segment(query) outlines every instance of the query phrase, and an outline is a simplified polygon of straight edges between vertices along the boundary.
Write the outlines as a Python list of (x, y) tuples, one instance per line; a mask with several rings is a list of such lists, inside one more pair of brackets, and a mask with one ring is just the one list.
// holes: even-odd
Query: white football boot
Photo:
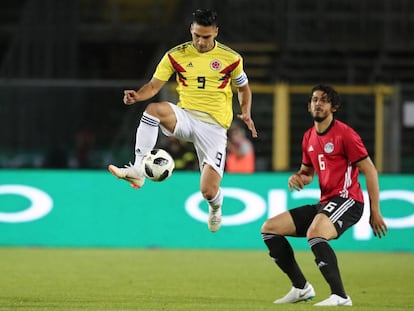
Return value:
[(283, 304), (296, 303), (298, 302), (312, 300), (315, 296), (315, 292), (313, 287), (308, 281), (303, 289), (292, 287), (290, 291), (283, 297), (274, 301), (275, 304)]
[(350, 297), (344, 298), (335, 294), (333, 294), (328, 298), (318, 303), (314, 304), (314, 306), (352, 306), (352, 301)]
[(221, 225), (222, 217), (222, 212), (221, 207), (214, 208), (209, 205), (209, 206), (208, 227), (211, 232), (215, 232), (218, 231)]
[(139, 172), (137, 168), (135, 167), (130, 163), (129, 165), (125, 165), (125, 167), (124, 168), (120, 168), (113, 165), (108, 165), (108, 170), (115, 176), (120, 179), (124, 179), (125, 181), (129, 182), (132, 187), (136, 189), (138, 189), (142, 187), (145, 181), (145, 177), (144, 177), (143, 173)]

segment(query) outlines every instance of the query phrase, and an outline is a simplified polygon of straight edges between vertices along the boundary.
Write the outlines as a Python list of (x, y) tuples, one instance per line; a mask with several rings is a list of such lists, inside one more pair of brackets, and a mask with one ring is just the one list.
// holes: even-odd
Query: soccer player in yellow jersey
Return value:
[(237, 94), (241, 110), (237, 117), (243, 121), (251, 132), (253, 137), (257, 137), (257, 132), (251, 116), (251, 107), (252, 97), (247, 76), (243, 69), (243, 61), (240, 55), (228, 47), (215, 40), (218, 35), (217, 13), (206, 9), (197, 9), (193, 14), (193, 20), (190, 26), (192, 40), (177, 46), (166, 52), (157, 67), (152, 79), (138, 90), (125, 90), (123, 100), (126, 105), (131, 105), (137, 102), (148, 100), (157, 94), (174, 73), (176, 75), (177, 89), (179, 100), (176, 105), (166, 101), (150, 103), (143, 114), (136, 133), (135, 164), (121, 168), (111, 165), (107, 168), (114, 175), (129, 182), (135, 189), (143, 186), (145, 179), (140, 165), (144, 155), (154, 148), (157, 140), (159, 127), (166, 136), (174, 136), (179, 139), (193, 143), (197, 154), (201, 173), (200, 182), (200, 190), (209, 207), (208, 227), (211, 232), (217, 231), (221, 226), (223, 196), (220, 188), (225, 162), (227, 137), (226, 133), (231, 124), (233, 118), (232, 101), (232, 84), (237, 90)]

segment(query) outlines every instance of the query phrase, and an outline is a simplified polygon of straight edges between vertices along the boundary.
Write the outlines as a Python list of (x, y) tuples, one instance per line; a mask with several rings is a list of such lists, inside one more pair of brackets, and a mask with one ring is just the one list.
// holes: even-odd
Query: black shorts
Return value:
[(344, 198), (337, 196), (332, 198), (327, 202), (323, 204), (306, 205), (295, 208), (289, 211), (292, 217), (296, 227), (296, 236), (301, 237), (306, 237), (306, 233), (314, 218), (318, 213), (322, 213), (328, 216), (336, 228), (338, 234), (337, 238), (343, 234), (348, 228), (357, 223), (362, 216), (364, 203), (356, 201), (350, 198)]

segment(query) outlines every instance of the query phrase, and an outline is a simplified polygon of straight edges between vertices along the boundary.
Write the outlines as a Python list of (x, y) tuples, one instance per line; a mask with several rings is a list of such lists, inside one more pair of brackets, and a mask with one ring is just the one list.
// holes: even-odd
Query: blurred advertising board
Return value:
[[(269, 217), (288, 209), (317, 201), (319, 192), (316, 179), (301, 192), (288, 192), (287, 185), (288, 173), (256, 173), (251, 175), (225, 174), (222, 185), (224, 195), (223, 226), (217, 233), (210, 233), (206, 227), (207, 207), (199, 192), (199, 172), (177, 172), (167, 181), (159, 183), (147, 181), (142, 189), (136, 191), (126, 183), (113, 177), (108, 171), (39, 170), (2, 170), (0, 172), (0, 246), (65, 247), (192, 248), (207, 249), (265, 249), (260, 233), (262, 223)], [(369, 209), (367, 205), (363, 216), (359, 223), (349, 230), (339, 239), (331, 242), (337, 250), (390, 251), (414, 251), (414, 175), (380, 175), (380, 195), (382, 212), (389, 227), (388, 235), (381, 239), (374, 237), (369, 226)], [(306, 239), (289, 238), (296, 249), (309, 249)], [(361, 182), (365, 190), (363, 178)]]

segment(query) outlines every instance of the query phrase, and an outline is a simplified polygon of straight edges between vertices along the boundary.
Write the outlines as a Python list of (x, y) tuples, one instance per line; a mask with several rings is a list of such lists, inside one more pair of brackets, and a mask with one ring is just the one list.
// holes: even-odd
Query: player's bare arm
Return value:
[(124, 104), (129, 105), (136, 104), (134, 103), (147, 100), (158, 94), (158, 93), (165, 84), (166, 82), (153, 77), (150, 81), (142, 86), (138, 91), (132, 90), (124, 90), (124, 99), (123, 97)]
[(379, 198), (379, 191), (378, 174), (376, 169), (370, 157), (368, 157), (356, 163), (359, 170), (365, 175), (366, 179), (366, 185), (369, 198), (370, 202), (370, 224), (373, 230), (374, 235), (380, 238), (386, 234), (387, 230), (387, 226), (382, 216), (380, 211)]
[(248, 84), (246, 84), (243, 86), (238, 88), (237, 90), (239, 103), (240, 103), (241, 110), (241, 114), (237, 114), (237, 118), (238, 118), (244, 122), (254, 138), (257, 138), (257, 132), (255, 127), (254, 122), (251, 117), (251, 113), (252, 95), (251, 90)]
[(314, 174), (314, 169), (311, 167), (306, 166), (302, 164), (298, 172), (290, 176), (288, 180), (288, 187), (290, 191), (296, 190), (299, 191), (303, 189), (306, 185), (312, 182)]

